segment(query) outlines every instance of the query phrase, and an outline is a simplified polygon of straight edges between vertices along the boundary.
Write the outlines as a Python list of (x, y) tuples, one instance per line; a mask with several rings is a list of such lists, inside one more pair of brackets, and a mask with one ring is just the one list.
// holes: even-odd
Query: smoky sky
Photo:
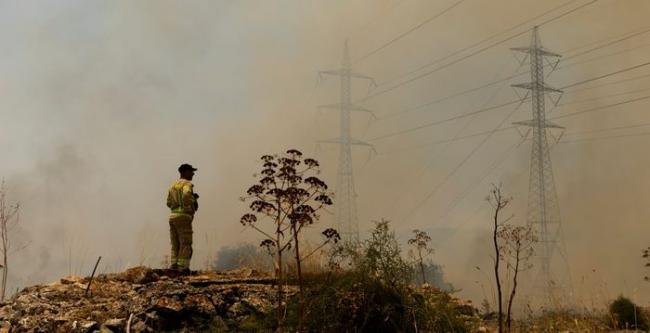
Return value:
[[(456, 1), (392, 0), (314, 1), (276, 0), (272, 1), (0, 1), (0, 150), (3, 156), (0, 174), (6, 179), (11, 200), (22, 203), (21, 228), (15, 230), (16, 243), (27, 241), (28, 247), (12, 256), (11, 286), (16, 287), (53, 280), (64, 274), (88, 274), (98, 255), (103, 257), (100, 271), (112, 271), (139, 264), (159, 266), (168, 250), (166, 192), (180, 163), (188, 162), (198, 167), (194, 188), (201, 194), (201, 208), (196, 218), (194, 268), (203, 268), (220, 247), (244, 242), (259, 243), (259, 236), (237, 222), (247, 207), (237, 199), (253, 183), (260, 155), (298, 148), (322, 161), (322, 178), (333, 187), (336, 183), (337, 147), (316, 142), (339, 136), (338, 112), (315, 108), (319, 105), (337, 102), (339, 90), (337, 77), (318, 78), (318, 71), (340, 67), (344, 39), (348, 38), (354, 71), (374, 77), (381, 90), (388, 81), (567, 2), (558, 0), (468, 0), (359, 62), (359, 58), (452, 5)], [(487, 268), (490, 262), (488, 237), (490, 211), (484, 200), (491, 183), (501, 183), (514, 200), (509, 212), (517, 223), (525, 223), (529, 174), (530, 140), (512, 148), (522, 137), (516, 130), (496, 132), (464, 163), (460, 164), (485, 136), (443, 144), (417, 147), (425, 143), (479, 132), (532, 117), (527, 102), (506, 119), (512, 108), (504, 108), (371, 142), (376, 151), (354, 147), (353, 156), (360, 228), (365, 234), (375, 219), (388, 218), (404, 243), (413, 228), (431, 232), (436, 250), (433, 259), (443, 265), (447, 279), (462, 290), (460, 296), (480, 301), (487, 278), (474, 267)], [(554, 144), (551, 152), (569, 264), (575, 288), (585, 301), (603, 302), (588, 291), (602, 288), (602, 299), (623, 293), (647, 303), (650, 293), (641, 279), (645, 273), (639, 251), (647, 245), (649, 207), (647, 137), (639, 136)], [(530, 44), (529, 32), (399, 88), (363, 102), (379, 119), (353, 114), (352, 136), (365, 140), (517, 99), (510, 84), (529, 81), (527, 75), (392, 118), (385, 116), (526, 70), (509, 49)], [(650, 4), (642, 0), (602, 0), (539, 28), (543, 46), (550, 50), (569, 55), (588, 49), (590, 44), (644, 29)], [(545, 78), (549, 85), (560, 87), (649, 61), (650, 37), (643, 35), (567, 60)], [(643, 128), (581, 134), (576, 132), (647, 123), (647, 101), (640, 101), (556, 121), (567, 129), (564, 141), (618, 134), (643, 133)], [(614, 96), (648, 87), (650, 79), (641, 79), (566, 94), (561, 100), (568, 105), (548, 110), (550, 117), (643, 96), (643, 92)], [(589, 87), (649, 73), (644, 67), (580, 86)], [(366, 81), (353, 83), (353, 100), (361, 100), (370, 91)], [(313, 233), (333, 222), (326, 214)], [(503, 157), (504, 161), (483, 177), (484, 170)], [(588, 2), (579, 0), (548, 17)], [(516, 32), (527, 30), (544, 18), (520, 27)]]

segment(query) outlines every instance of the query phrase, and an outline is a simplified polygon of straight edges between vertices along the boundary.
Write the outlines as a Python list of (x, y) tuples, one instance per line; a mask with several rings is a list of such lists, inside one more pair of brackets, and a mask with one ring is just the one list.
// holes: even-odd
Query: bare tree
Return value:
[[(249, 188), (246, 196), (242, 200), (251, 202), (249, 207), (252, 212), (243, 215), (240, 221), (243, 225), (251, 227), (266, 237), (259, 246), (267, 248), (274, 257), (275, 275), (277, 282), (278, 326), (281, 331), (284, 323), (283, 298), (283, 253), (293, 246), (299, 286), (299, 317), (298, 330), (302, 331), (302, 322), (304, 315), (304, 296), (301, 263), (308, 255), (301, 258), (299, 244), (299, 236), (304, 227), (312, 224), (319, 219), (318, 211), (332, 204), (331, 193), (327, 191), (327, 184), (313, 175), (318, 173), (319, 162), (310, 158), (303, 158), (300, 151), (293, 149), (280, 156), (263, 155), (261, 159), (263, 164), (261, 173), (257, 177), (259, 182)], [(333, 229), (327, 229), (322, 233), (326, 238), (323, 245), (331, 241), (336, 242), (340, 239), (337, 231)], [(257, 221), (261, 219), (266, 219), (272, 221), (273, 231), (267, 232)]]
[(513, 273), (512, 286), (509, 296), (506, 314), (506, 327), (509, 333), (511, 329), (512, 315), (512, 306), (518, 284), (518, 279), (519, 273), (533, 267), (529, 260), (533, 257), (534, 251), (534, 244), (538, 241), (532, 226), (516, 226), (509, 224), (504, 224), (498, 232), (498, 237), (503, 241), (504, 245), (502, 249), (502, 253), (508, 269)]
[(512, 199), (510, 197), (506, 197), (502, 192), (502, 185), (492, 185), (490, 192), (486, 199), (494, 210), (492, 222), (493, 226), (492, 235), (495, 254), (494, 259), (494, 267), (495, 281), (497, 289), (498, 321), (498, 332), (503, 333), (503, 308), (502, 289), (500, 277), (500, 263), (503, 258), (502, 257), (503, 248), (499, 241), (500, 240), (498, 236), (503, 224), (507, 223), (512, 217), (512, 216), (502, 221), (500, 215), (505, 208), (509, 205)]
[(2, 257), (2, 279), (0, 289), (0, 302), (5, 300), (9, 264), (8, 266), (9, 253), (12, 249), (9, 232), (20, 222), (19, 215), (20, 207), (19, 203), (11, 204), (8, 203), (6, 186), (4, 180), (0, 185), (0, 232)]
[(426, 232), (416, 229), (414, 231), (413, 229), (414, 237), (408, 240), (408, 244), (414, 246), (417, 252), (418, 258), (417, 258), (422, 277), (422, 284), (427, 283), (425, 273), (423, 251), (425, 256), (433, 253), (433, 249), (430, 248), (429, 245), (431, 238)]

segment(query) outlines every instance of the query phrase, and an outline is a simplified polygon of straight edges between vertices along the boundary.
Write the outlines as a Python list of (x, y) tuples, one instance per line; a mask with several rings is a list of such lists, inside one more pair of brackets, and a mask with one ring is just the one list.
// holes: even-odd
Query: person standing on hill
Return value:
[(169, 189), (167, 199), (167, 206), (172, 210), (169, 218), (171, 245), (171, 269), (180, 270), (186, 273), (189, 272), (190, 263), (192, 255), (192, 223), (194, 215), (198, 208), (198, 194), (194, 194), (192, 181), (194, 174), (198, 170), (189, 164), (182, 164), (178, 169), (181, 178), (174, 182)]

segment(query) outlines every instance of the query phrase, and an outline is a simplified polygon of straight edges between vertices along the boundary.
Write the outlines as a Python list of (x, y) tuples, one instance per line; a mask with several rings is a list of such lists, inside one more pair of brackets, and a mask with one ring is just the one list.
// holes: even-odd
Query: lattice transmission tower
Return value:
[(353, 171), (352, 152), (352, 146), (364, 146), (372, 148), (372, 145), (357, 139), (352, 138), (351, 131), (351, 112), (366, 112), (374, 116), (370, 110), (352, 103), (352, 78), (368, 80), (374, 86), (374, 81), (371, 77), (353, 72), (351, 68), (351, 62), (349, 54), (348, 41), (346, 40), (344, 44), (343, 56), (340, 69), (320, 71), (318, 76), (327, 75), (339, 76), (340, 80), (340, 103), (319, 106), (319, 108), (335, 109), (340, 111), (340, 134), (338, 138), (318, 141), (324, 143), (334, 143), (339, 145), (339, 153), (337, 179), (337, 186), (335, 190), (336, 226), (345, 241), (359, 241), (359, 228), (357, 212), (355, 187)]
[[(538, 27), (534, 27), (530, 46), (511, 49), (526, 54), (521, 63), (529, 61), (530, 65), (530, 82), (512, 85), (514, 87), (528, 90), (523, 100), (530, 98), (532, 106), (532, 119), (513, 124), (530, 127), (532, 131), (532, 149), (530, 161), (529, 191), (528, 198), (527, 223), (535, 229), (539, 240), (536, 252), (538, 258), (539, 272), (537, 276), (537, 282), (547, 296), (552, 297), (558, 289), (569, 286), (564, 283), (570, 283), (570, 279), (562, 235), (560, 210), (556, 190), (553, 173), (548, 136), (552, 135), (548, 129), (562, 129), (564, 128), (547, 120), (546, 113), (545, 98), (554, 93), (561, 95), (562, 91), (548, 86), (544, 81), (544, 67), (555, 69), (559, 61), (560, 55), (546, 50), (542, 45), (538, 31)], [(554, 269), (552, 265), (554, 254), (560, 254), (562, 263)]]

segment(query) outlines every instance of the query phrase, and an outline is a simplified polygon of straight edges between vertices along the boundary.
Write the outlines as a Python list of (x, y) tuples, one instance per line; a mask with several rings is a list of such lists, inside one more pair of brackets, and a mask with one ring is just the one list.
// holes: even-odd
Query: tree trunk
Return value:
[(516, 258), (514, 272), (513, 281), (513, 285), (508, 302), (507, 312), (506, 317), (506, 323), (507, 331), (510, 332), (511, 330), (511, 311), (514, 297), (515, 297), (517, 285), (517, 280), (519, 268), (520, 260), (519, 249), (517, 249), (516, 252)]
[(295, 254), (297, 274), (299, 287), (299, 298), (298, 321), (298, 332), (303, 332), (304, 302), (304, 296), (302, 275), (301, 268), (300, 252), (299, 251), (298, 233), (296, 228), (294, 225), (292, 228), (294, 236), (295, 242)]
[(278, 323), (278, 331), (282, 333), (283, 321), (283, 311), (282, 307), (283, 299), (283, 293), (282, 270), (282, 256), (280, 250), (277, 253), (277, 261), (278, 267), (276, 268), (277, 298), (277, 303), (278, 309), (277, 307)]
[(5, 298), (7, 280), (8, 272), (8, 259), (7, 255), (6, 246), (5, 247), (6, 242), (3, 241), (3, 263), (2, 284), (2, 288), (0, 292), (0, 302), (4, 302)]
[(282, 307), (283, 299), (283, 285), (282, 276), (283, 272), (282, 267), (282, 253), (280, 250), (280, 238), (279, 233), (276, 238), (277, 243), (276, 248), (276, 272), (277, 294), (277, 308), (278, 332), (283, 332), (283, 318), (284, 316)]
[(423, 259), (421, 254), (421, 250), (419, 248), (418, 250), (419, 260), (422, 277), (422, 284), (423, 286), (426, 282), (425, 271), (423, 263)]
[(503, 315), (502, 298), (502, 294), (500, 278), (499, 274), (500, 252), (498, 244), (497, 236), (498, 226), (498, 219), (499, 211), (501, 207), (501, 202), (497, 198), (496, 203), (496, 207), (494, 217), (494, 221), (493, 240), (495, 251), (495, 260), (494, 269), (497, 288), (498, 317), (498, 332), (501, 333), (503, 332)]
[(8, 257), (7, 253), (8, 249), (8, 236), (7, 234), (8, 230), (7, 225), (9, 217), (6, 210), (5, 198), (3, 192), (1, 200), (2, 200), (0, 210), (0, 229), (2, 240), (3, 269), (2, 276), (2, 283), (0, 291), (0, 302), (4, 302), (6, 293), (7, 276), (8, 268)]

